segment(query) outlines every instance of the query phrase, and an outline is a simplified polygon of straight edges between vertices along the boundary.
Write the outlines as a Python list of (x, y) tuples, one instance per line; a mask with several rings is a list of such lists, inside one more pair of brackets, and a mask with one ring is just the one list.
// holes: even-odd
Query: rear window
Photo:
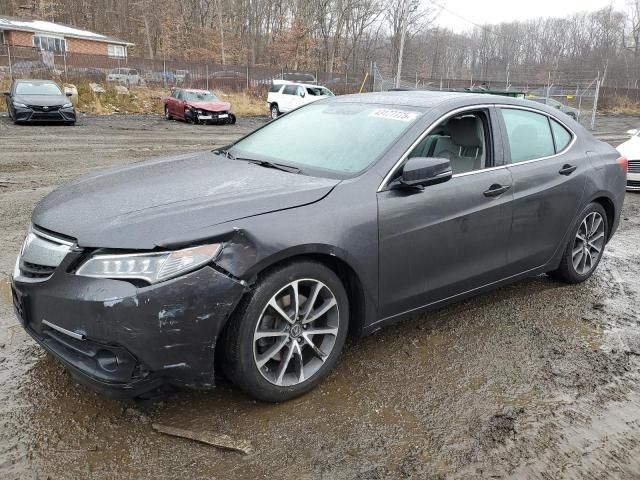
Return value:
[(281, 90), (282, 85), (276, 84), (272, 84), (269, 90), (270, 93), (274, 93), (279, 92), (280, 88)]
[(283, 94), (292, 95), (296, 95), (298, 87), (295, 85), (288, 85), (284, 87)]

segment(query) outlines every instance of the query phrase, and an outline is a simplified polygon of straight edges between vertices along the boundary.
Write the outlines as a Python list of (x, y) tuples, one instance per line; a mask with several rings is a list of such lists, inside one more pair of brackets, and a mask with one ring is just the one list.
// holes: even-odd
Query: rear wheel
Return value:
[(561, 262), (557, 270), (549, 273), (550, 276), (567, 283), (574, 284), (586, 281), (594, 272), (602, 257), (608, 235), (609, 228), (607, 216), (603, 207), (597, 203), (591, 203), (581, 212), (579, 224), (574, 229), (565, 249)]
[(271, 105), (271, 110), (270, 108), (271, 114), (271, 118), (274, 119), (278, 118), (278, 117), (280, 114), (279, 108), (277, 104), (275, 103)]
[(167, 105), (165, 105), (164, 110), (166, 120), (172, 120), (173, 117), (172, 116), (169, 110)]
[(260, 400), (274, 402), (291, 399), (308, 391), (317, 385), (334, 368), (346, 338), (349, 319), (349, 302), (344, 286), (332, 270), (319, 263), (308, 261), (291, 263), (271, 272), (259, 280), (253, 292), (240, 306), (225, 335), (223, 350), (223, 368), (229, 379), (248, 394)]

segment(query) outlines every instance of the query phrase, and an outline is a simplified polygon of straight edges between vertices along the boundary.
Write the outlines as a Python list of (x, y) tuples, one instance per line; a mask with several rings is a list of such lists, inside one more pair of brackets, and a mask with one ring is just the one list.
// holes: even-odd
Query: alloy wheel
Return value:
[(593, 270), (599, 259), (602, 254), (605, 242), (605, 223), (603, 218), (599, 212), (590, 212), (583, 220), (578, 229), (574, 242), (572, 252), (572, 263), (575, 270), (579, 275), (586, 275)]
[(281, 289), (272, 297), (263, 310), (254, 332), (253, 349), (255, 366), (266, 380), (277, 386), (293, 386), (311, 378), (322, 366), (330, 355), (336, 342), (339, 329), (340, 315), (335, 295), (324, 283), (313, 279), (302, 279), (293, 281)]
[(275, 106), (274, 105), (271, 109), (271, 117), (272, 119), (276, 119), (278, 116), (278, 108)]

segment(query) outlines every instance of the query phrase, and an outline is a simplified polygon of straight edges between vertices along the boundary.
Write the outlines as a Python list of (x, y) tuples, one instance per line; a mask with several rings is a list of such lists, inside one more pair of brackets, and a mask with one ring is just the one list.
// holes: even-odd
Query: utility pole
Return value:
[(401, 34), (399, 51), (396, 76), (395, 87), (399, 88), (401, 79), (402, 63), (403, 59), (404, 49), (406, 34), (408, 26), (408, 18), (409, 4), (410, 0), (403, 0), (402, 14), (401, 19)]

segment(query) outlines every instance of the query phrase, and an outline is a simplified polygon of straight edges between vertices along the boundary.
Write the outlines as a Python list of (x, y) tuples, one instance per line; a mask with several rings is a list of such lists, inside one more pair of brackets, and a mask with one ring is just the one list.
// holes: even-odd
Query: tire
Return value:
[(278, 118), (279, 115), (280, 117), (280, 113), (279, 108), (277, 103), (273, 103), (271, 106), (270, 113), (271, 111), (271, 118), (274, 119)]
[(167, 105), (166, 104), (164, 108), (165, 114), (165, 119), (171, 121), (173, 118), (169, 110)]
[[(578, 223), (573, 229), (564, 251), (559, 267), (555, 270), (548, 273), (553, 278), (569, 284), (576, 284), (581, 283), (589, 279), (596, 269), (602, 257), (609, 233), (608, 219), (604, 209), (599, 203), (589, 203), (580, 214)], [(587, 243), (580, 239), (587, 238)]]
[(236, 122), (236, 116), (233, 114), (231, 114), (228, 120), (228, 123), (232, 125), (234, 125)]
[[(349, 300), (343, 284), (332, 270), (320, 263), (309, 261), (298, 261), (290, 263), (271, 271), (258, 281), (253, 291), (239, 305), (223, 337), (221, 362), (223, 371), (229, 380), (250, 396), (263, 401), (276, 402), (292, 399), (309, 391), (325, 378), (335, 365), (345, 342), (349, 320)], [(292, 302), (294, 281), (298, 286), (298, 320), (293, 321), (295, 309)], [(274, 302), (280, 307), (280, 313), (271, 306)], [(270, 334), (264, 338), (259, 338), (265, 330)], [(313, 330), (326, 333), (311, 334)]]

